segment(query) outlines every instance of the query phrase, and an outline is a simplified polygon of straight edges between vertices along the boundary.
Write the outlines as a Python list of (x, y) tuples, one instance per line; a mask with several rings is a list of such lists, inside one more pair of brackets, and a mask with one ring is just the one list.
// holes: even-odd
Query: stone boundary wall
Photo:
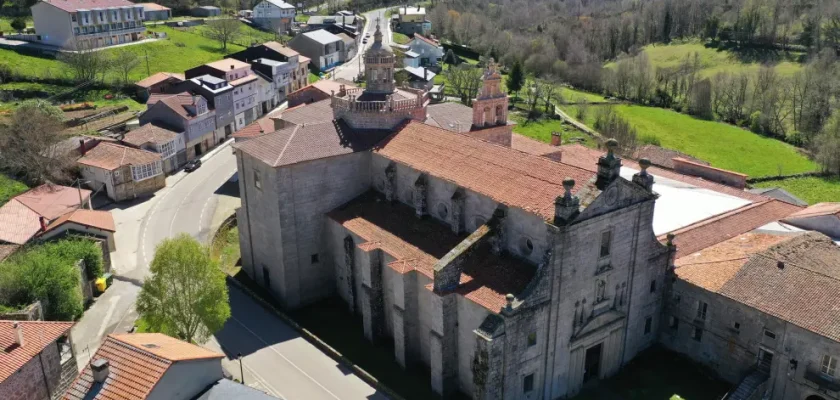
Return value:
[(709, 166), (690, 161), (679, 157), (672, 159), (674, 163), (674, 170), (679, 173), (687, 175), (695, 176), (736, 188), (742, 189), (746, 187), (748, 175)]
[(745, 181), (748, 183), (757, 183), (771, 181), (793, 178), (810, 177), (828, 177), (832, 175), (830, 173), (822, 172), (806, 172), (804, 173), (791, 174), (783, 175), (769, 176), (749, 178)]
[(9, 313), (1, 314), (0, 312), (0, 320), (32, 321), (43, 321), (43, 309), (42, 305), (40, 301), (36, 301), (36, 302), (29, 305), (21, 310)]

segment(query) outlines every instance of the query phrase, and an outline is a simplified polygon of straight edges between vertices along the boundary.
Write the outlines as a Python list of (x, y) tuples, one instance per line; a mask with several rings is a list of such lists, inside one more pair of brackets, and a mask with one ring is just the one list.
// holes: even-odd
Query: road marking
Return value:
[[(264, 385), (273, 393), (270, 394), (278, 396), (282, 399), (280, 400), (291, 399), (286, 396), (270, 384), (260, 375), (250, 367), (242, 363), (243, 368), (256, 378), (260, 383)], [(240, 376), (240, 382), (244, 378)]]
[(114, 312), (118, 302), (121, 296), (117, 295), (109, 299), (109, 305), (107, 310), (105, 316), (102, 321), (103, 321), (97, 334), (97, 337), (102, 337), (106, 328), (107, 321), (109, 321), (112, 316)]
[[(207, 209), (212, 199), (213, 201), (213, 196), (212, 196), (207, 199), (207, 200), (202, 208), (202, 209), (199, 220), (198, 228), (198, 232), (200, 233), (203, 225), (203, 220)], [(208, 241), (212, 241), (212, 238), (208, 238)]]
[(320, 387), (334, 398), (338, 400), (341, 399), (300, 368), (271, 345), (250, 329), (244, 324), (235, 317), (231, 316), (230, 318), (236, 322), (255, 337), (266, 345), (268, 349), (269, 349), (277, 354), (314, 383)]

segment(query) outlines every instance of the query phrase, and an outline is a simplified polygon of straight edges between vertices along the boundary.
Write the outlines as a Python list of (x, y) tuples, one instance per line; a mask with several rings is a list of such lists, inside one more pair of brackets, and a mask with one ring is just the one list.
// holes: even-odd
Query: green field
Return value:
[[(719, 168), (741, 172), (753, 177), (809, 172), (817, 169), (817, 165), (799, 152), (795, 147), (775, 139), (764, 137), (728, 124), (697, 119), (674, 111), (659, 108), (633, 105), (615, 105), (615, 110), (636, 128), (639, 136), (654, 136), (660, 140), (662, 147), (674, 149), (704, 160)], [(584, 122), (589, 126), (593, 127), (598, 107), (606, 106), (590, 106)], [(576, 118), (576, 106), (563, 106), (563, 110)]]
[[(712, 76), (719, 72), (728, 72), (732, 73), (745, 72), (755, 72), (766, 62), (776, 66), (776, 71), (781, 75), (791, 75), (800, 69), (801, 65), (796, 61), (798, 53), (786, 54), (779, 52), (765, 52), (761, 55), (762, 59), (757, 59), (748, 55), (741, 54), (731, 51), (707, 47), (698, 41), (691, 41), (686, 43), (666, 44), (654, 44), (643, 47), (654, 67), (678, 67), (685, 59), (686, 55), (699, 54), (702, 66), (701, 75), (705, 77)], [(615, 65), (611, 63), (607, 67)]]
[[(0, 20), (0, 31), (7, 33), (11, 33), (16, 31), (11, 27), (11, 23), (14, 18), (8, 17), (2, 17)], [(33, 20), (31, 16), (27, 16), (26, 19), (27, 24), (27, 28), (30, 28), (34, 26)]]
[(516, 124), (513, 130), (515, 132), (543, 142), (550, 143), (552, 132), (561, 132), (563, 144), (566, 144), (574, 141), (578, 141), (582, 144), (588, 147), (596, 147), (596, 143), (594, 138), (575, 129), (568, 125), (564, 124), (559, 120), (544, 118), (534, 121), (529, 121), (521, 115), (517, 113), (511, 115), (512, 119)]
[(15, 196), (26, 191), (28, 188), (25, 184), (10, 178), (5, 175), (0, 174), (0, 205), (5, 204), (9, 200)]
[(411, 40), (408, 36), (401, 33), (396, 32), (392, 32), (392, 41), (398, 44), (406, 44), (410, 42)]
[(584, 101), (592, 103), (595, 102), (603, 102), (606, 100), (603, 96), (566, 87), (560, 87), (560, 94), (564, 101), (570, 103), (578, 103)]
[(802, 178), (793, 178), (757, 183), (752, 186), (758, 187), (780, 187), (784, 189), (810, 204), (822, 202), (835, 202), (840, 200), (840, 178), (836, 177), (804, 177)]

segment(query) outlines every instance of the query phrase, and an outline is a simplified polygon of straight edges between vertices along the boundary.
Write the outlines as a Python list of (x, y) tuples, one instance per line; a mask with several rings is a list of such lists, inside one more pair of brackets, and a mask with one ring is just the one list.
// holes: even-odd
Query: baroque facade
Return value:
[[(501, 77), (491, 62), (483, 76), (483, 87), (471, 108), (450, 103), (431, 106), (423, 90), (394, 87), (393, 56), (376, 31), (375, 41), (365, 55), (366, 89), (338, 85), (328, 98), (303, 104), (255, 123), (254, 135), (237, 140), (236, 149), (242, 207), (237, 212), (244, 270), (291, 309), (337, 294), (362, 321), (367, 339), (392, 341), (395, 359), (404, 367), (419, 364), (429, 369), (432, 388), (444, 397), (460, 391), (477, 399), (553, 399), (573, 396), (588, 382), (613, 375), (639, 352), (659, 341), (671, 345), (666, 336), (670, 324), (661, 318), (672, 315), (672, 288), (689, 282), (680, 275), (679, 240), (669, 232), (698, 229), (711, 214), (740, 215), (744, 208), (763, 207), (771, 200), (748, 192), (650, 166), (648, 161), (623, 160), (614, 153), (616, 142), (608, 140), (606, 153), (573, 145), (554, 147), (512, 134), (506, 95), (500, 89)], [(736, 383), (751, 371), (746, 367), (727, 378)], [(697, 250), (726, 241), (723, 233)], [(789, 215), (781, 211), (771, 215), (777, 219)], [(774, 221), (764, 213), (758, 220)], [(675, 344), (673, 349), (693, 354)]]

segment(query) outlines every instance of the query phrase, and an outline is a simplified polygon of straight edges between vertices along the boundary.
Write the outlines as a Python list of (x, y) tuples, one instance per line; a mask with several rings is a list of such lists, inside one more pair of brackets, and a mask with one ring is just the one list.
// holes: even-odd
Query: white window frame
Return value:
[(132, 179), (136, 182), (138, 182), (152, 178), (160, 174), (161, 172), (161, 161), (153, 161), (155, 162), (139, 165), (132, 165), (131, 168)]
[(166, 143), (164, 143), (158, 146), (158, 151), (163, 159), (167, 159), (175, 154), (175, 142), (174, 140)]
[(837, 364), (838, 359), (826, 354), (823, 357), (821, 363), (820, 372), (824, 375), (830, 377), (834, 377), (836, 372)]

